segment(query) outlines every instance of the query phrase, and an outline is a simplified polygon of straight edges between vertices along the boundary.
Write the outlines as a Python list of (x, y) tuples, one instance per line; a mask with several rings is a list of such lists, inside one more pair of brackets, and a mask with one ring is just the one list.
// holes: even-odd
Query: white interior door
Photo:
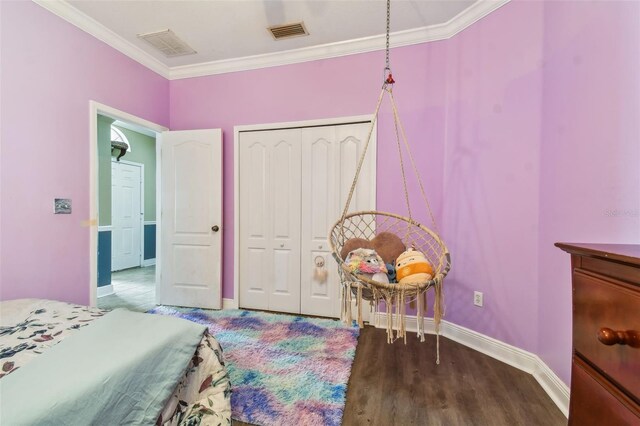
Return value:
[(159, 304), (216, 309), (221, 309), (222, 187), (222, 133), (220, 129), (162, 132), (161, 137), (161, 213), (160, 273), (157, 298)]
[[(338, 169), (339, 173), (339, 181), (337, 191), (339, 202), (339, 210), (336, 216), (336, 221), (341, 215), (352, 184), (357, 165), (363, 152), (367, 139), (370, 127), (370, 122), (340, 126), (336, 126), (336, 139), (339, 153), (337, 155), (339, 163)], [(358, 180), (355, 192), (348, 211), (367, 211), (376, 209), (376, 163), (377, 159), (376, 150), (376, 133), (374, 130)], [(368, 305), (362, 308), (363, 321), (370, 321)], [(352, 312), (356, 312), (355, 299), (352, 303)], [(338, 286), (338, 278), (336, 278), (336, 286)]]
[(112, 271), (136, 267), (141, 265), (141, 238), (143, 215), (142, 207), (141, 188), (143, 176), (142, 165), (112, 161)]
[[(333, 317), (340, 317), (340, 289), (339, 278), (327, 239), (329, 230), (340, 217), (361, 155), (369, 132), (370, 123), (360, 123), (302, 129), (302, 187), (302, 213), (301, 313), (306, 314)], [(376, 158), (374, 133), (349, 210), (375, 210), (375, 191), (374, 174)], [(326, 281), (318, 264), (323, 263), (327, 274)], [(368, 320), (368, 310), (363, 310), (364, 320)]]
[(240, 162), (239, 166), (240, 204), (240, 269), (239, 274), (240, 290), (240, 307), (269, 310), (269, 290), (271, 279), (271, 265), (269, 260), (272, 248), (270, 225), (270, 194), (268, 189), (269, 181), (269, 153), (272, 145), (261, 134), (256, 132), (242, 133), (239, 145)]
[(327, 239), (327, 234), (339, 215), (338, 199), (336, 166), (339, 162), (337, 146), (336, 131), (334, 126), (302, 128), (302, 189), (301, 270), (301, 314), (338, 317), (340, 313), (339, 298), (340, 294), (339, 279)]
[(300, 156), (301, 150), (299, 129), (242, 133), (239, 141), (240, 157), (240, 226), (240, 306), (245, 308), (268, 309), (274, 311), (300, 313), (300, 215), (301, 171)]

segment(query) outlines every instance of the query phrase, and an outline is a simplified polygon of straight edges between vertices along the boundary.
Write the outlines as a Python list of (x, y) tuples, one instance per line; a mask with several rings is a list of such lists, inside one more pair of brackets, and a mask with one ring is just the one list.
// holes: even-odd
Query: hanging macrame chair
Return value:
[[(329, 241), (333, 256), (337, 260), (341, 286), (341, 298), (342, 302), (341, 319), (349, 324), (353, 321), (353, 315), (351, 310), (353, 295), (356, 299), (358, 326), (363, 327), (362, 311), (364, 301), (368, 301), (371, 311), (375, 310), (383, 301), (386, 309), (386, 326), (388, 343), (393, 343), (394, 315), (395, 319), (396, 338), (403, 338), (406, 344), (405, 310), (406, 304), (415, 301), (417, 309), (417, 337), (424, 343), (424, 318), (427, 307), (427, 291), (433, 287), (435, 295), (434, 302), (434, 322), (437, 339), (437, 353), (436, 362), (439, 363), (439, 328), (441, 319), (444, 313), (443, 298), (443, 281), (451, 266), (450, 255), (446, 246), (437, 233), (437, 226), (426, 195), (418, 167), (409, 147), (393, 95), (393, 87), (394, 81), (389, 64), (389, 34), (390, 4), (387, 0), (387, 29), (386, 66), (384, 70), (384, 83), (375, 110), (366, 142), (358, 162), (356, 172), (341, 217), (330, 230)], [(349, 208), (377, 121), (380, 108), (385, 97), (389, 98), (393, 114), (395, 137), (399, 155), (399, 162), (403, 183), (404, 195), (408, 216), (379, 211), (365, 211), (349, 212)], [(352, 271), (342, 257), (342, 249), (348, 240), (356, 238), (371, 240), (383, 232), (390, 232), (400, 237), (407, 248), (411, 247), (423, 253), (433, 268), (432, 277), (423, 282), (408, 284), (380, 282)], [(412, 212), (407, 184), (404, 154), (408, 158), (419, 185), (421, 195), (431, 220), (431, 229), (415, 220)], [(406, 154), (402, 153), (404, 144)]]

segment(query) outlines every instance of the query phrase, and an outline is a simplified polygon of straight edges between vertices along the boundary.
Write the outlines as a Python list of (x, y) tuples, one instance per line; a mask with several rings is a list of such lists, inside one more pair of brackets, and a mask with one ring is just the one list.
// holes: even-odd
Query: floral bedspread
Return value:
[[(21, 299), (0, 303), (0, 379), (27, 364), (33, 359), (82, 327), (90, 326), (92, 322), (109, 312), (101, 309), (55, 301), (35, 299)], [(231, 388), (224, 360), (222, 349), (216, 340), (206, 331), (195, 353), (185, 371), (185, 375), (177, 387), (158, 418), (157, 424), (169, 426), (180, 425), (231, 425), (230, 393)]]

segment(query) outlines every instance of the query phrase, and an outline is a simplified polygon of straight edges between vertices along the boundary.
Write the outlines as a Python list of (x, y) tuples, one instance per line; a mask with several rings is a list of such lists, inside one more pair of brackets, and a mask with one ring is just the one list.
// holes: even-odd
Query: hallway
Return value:
[(112, 283), (114, 290), (114, 294), (98, 298), (97, 305), (100, 308), (106, 309), (125, 308), (132, 311), (145, 312), (155, 307), (155, 298), (156, 294), (155, 283), (155, 264), (154, 266), (133, 268), (112, 273)]

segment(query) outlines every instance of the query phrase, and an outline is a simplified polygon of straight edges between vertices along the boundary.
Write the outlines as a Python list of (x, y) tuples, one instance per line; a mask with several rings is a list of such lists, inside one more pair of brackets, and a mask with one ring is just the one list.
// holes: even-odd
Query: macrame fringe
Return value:
[(440, 279), (434, 286), (435, 297), (434, 304), (434, 321), (436, 336), (436, 364), (440, 364), (440, 354), (439, 349), (440, 343), (439, 339), (440, 335), (440, 326), (441, 320), (444, 314), (444, 304), (442, 286), (442, 282)]
[(419, 294), (416, 301), (417, 303), (417, 336), (421, 342), (425, 342), (424, 333), (424, 305), (423, 294)]
[[(417, 337), (421, 343), (425, 341), (424, 319), (427, 312), (428, 300), (428, 295), (426, 290), (416, 293), (401, 291), (396, 293), (383, 291), (374, 288), (372, 289), (373, 298), (369, 302), (370, 315), (374, 315), (380, 303), (385, 302), (387, 343), (393, 343), (395, 339), (403, 338), (405, 345), (407, 340), (406, 334), (406, 310), (407, 298), (415, 296), (417, 307), (416, 317), (417, 321)], [(357, 322), (360, 328), (364, 327), (362, 303), (366, 302), (363, 298), (363, 284), (356, 282), (349, 282), (342, 286), (341, 292), (343, 302), (341, 315), (343, 322), (351, 324), (353, 320), (351, 305), (353, 297), (350, 286), (356, 286)], [(440, 324), (445, 312), (442, 280), (438, 280), (434, 286), (434, 325), (436, 337), (436, 364), (440, 364)]]
[(358, 326), (363, 329), (364, 325), (364, 324), (362, 316), (362, 305), (363, 301), (362, 296), (362, 284), (358, 284), (357, 295), (357, 308), (358, 312), (357, 313), (357, 318)]

